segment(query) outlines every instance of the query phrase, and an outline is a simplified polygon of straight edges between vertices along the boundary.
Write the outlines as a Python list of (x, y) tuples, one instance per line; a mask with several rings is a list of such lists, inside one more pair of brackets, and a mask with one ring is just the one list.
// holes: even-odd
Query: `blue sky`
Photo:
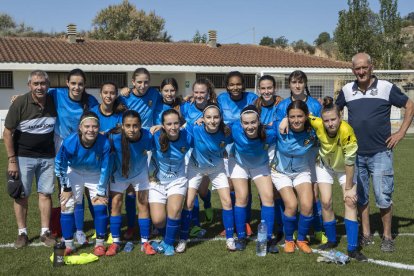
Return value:
[[(153, 10), (166, 20), (165, 28), (172, 37), (173, 41), (186, 40), (191, 40), (197, 30), (204, 34), (210, 29), (217, 29), (218, 43), (258, 43), (263, 36), (277, 37), (284, 36), (291, 42), (302, 39), (312, 44), (320, 33), (326, 31), (332, 35), (337, 23), (338, 12), (343, 9), (347, 9), (347, 0), (265, 0), (257, 1), (235, 0), (130, 0), (138, 9), (142, 9), (148, 12)], [(33, 1), (21, 0), (0, 0), (0, 12), (10, 14), (18, 24), (23, 22), (27, 25), (46, 32), (56, 31), (54, 32), (66, 31), (66, 24), (73, 23), (78, 25), (78, 30), (90, 30), (92, 26), (92, 20), (100, 10), (112, 4), (119, 4), (123, 0), (37, 0)], [(405, 16), (410, 12), (414, 12), (414, 0), (399, 0), (398, 7), (401, 16)], [(375, 12), (379, 12), (379, 0), (369, 0), (370, 7)]]

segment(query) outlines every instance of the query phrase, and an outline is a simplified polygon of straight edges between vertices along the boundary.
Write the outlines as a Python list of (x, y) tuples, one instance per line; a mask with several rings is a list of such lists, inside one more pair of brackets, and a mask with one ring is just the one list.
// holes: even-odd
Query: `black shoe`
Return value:
[(245, 238), (241, 238), (241, 239), (236, 240), (236, 251), (244, 251), (246, 248), (246, 240)]
[(284, 239), (284, 235), (283, 232), (278, 232), (275, 239), (277, 244), (282, 243), (284, 242), (283, 237)]
[(325, 250), (332, 249), (337, 247), (337, 243), (331, 242), (328, 241), (327, 243), (319, 245), (318, 248), (320, 250)]
[(355, 251), (348, 251), (348, 256), (351, 258), (361, 262), (367, 262), (368, 260), (369, 259), (358, 250), (353, 250)]
[(267, 242), (267, 252), (273, 254), (279, 253), (279, 250), (277, 246), (277, 239), (272, 239)]

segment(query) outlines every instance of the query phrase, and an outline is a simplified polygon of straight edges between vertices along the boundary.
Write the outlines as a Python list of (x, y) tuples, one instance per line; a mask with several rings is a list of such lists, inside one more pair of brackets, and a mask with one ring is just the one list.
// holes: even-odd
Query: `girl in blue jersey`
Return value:
[(118, 88), (115, 83), (111, 82), (105, 82), (101, 85), (100, 92), (100, 96), (102, 100), (101, 104), (91, 108), (91, 111), (95, 112), (98, 116), (100, 121), (100, 127), (99, 131), (102, 133), (105, 133), (122, 123), (122, 112), (126, 110), (126, 107), (122, 104), (121, 104), (117, 98), (118, 96)]
[[(121, 102), (129, 109), (137, 111), (140, 114), (142, 122), (141, 127), (149, 129), (154, 125), (155, 111), (161, 103), (161, 96), (157, 89), (150, 87), (150, 72), (144, 68), (137, 68), (132, 75), (132, 82), (133, 88), (131, 89), (121, 90), (121, 95), (119, 98)], [(134, 227), (136, 219), (136, 198), (134, 189), (130, 186), (127, 190), (127, 194), (125, 200), (125, 205), (127, 216), (128, 228), (123, 237), (128, 240), (133, 238), (134, 231)]]
[(75, 225), (74, 210), (75, 204), (82, 204), (82, 201), (85, 187), (89, 188), (89, 194), (94, 206), (94, 219), (96, 232), (97, 236), (94, 250), (94, 254), (102, 257), (105, 253), (105, 248), (103, 244), (107, 226), (107, 190), (110, 172), (110, 144), (107, 138), (99, 133), (99, 120), (96, 114), (92, 112), (86, 112), (81, 116), (80, 120), (78, 133), (74, 133), (65, 138), (55, 160), (55, 172), (62, 186), (61, 198), (61, 218), (62, 234), (65, 240), (67, 255), (75, 250), (73, 242), (73, 230)]
[(168, 256), (174, 255), (174, 243), (177, 232), (180, 225), (180, 219), (182, 208), (188, 185), (188, 182), (185, 171), (185, 160), (184, 158), (192, 143), (191, 135), (184, 129), (180, 129), (180, 115), (176, 110), (171, 109), (164, 112), (162, 116), (162, 130), (155, 133), (153, 137), (152, 165), (155, 169), (151, 178), (149, 198), (151, 217), (153, 223), (164, 237), (163, 241), (159, 245), (153, 244), (157, 251)]
[(124, 191), (132, 184), (136, 193), (138, 210), (139, 210), (138, 223), (140, 228), (141, 240), (141, 251), (148, 255), (157, 254), (148, 242), (150, 231), (150, 222), (148, 198), (149, 182), (148, 177), (147, 156), (147, 152), (151, 150), (152, 144), (152, 136), (148, 130), (141, 128), (141, 119), (139, 114), (133, 110), (128, 110), (123, 113), (121, 130), (118, 128), (111, 132), (118, 132), (118, 134), (110, 134), (114, 153), (114, 164), (113, 175), (114, 181), (110, 186), (112, 202), (112, 207), (110, 221), (110, 227), (113, 239), (113, 244), (107, 249), (106, 256), (112, 256), (119, 252), (120, 246), (120, 234), (122, 218), (121, 211)]
[(185, 251), (189, 233), (189, 229), (194, 201), (197, 196), (198, 190), (205, 176), (210, 178), (214, 189), (217, 189), (223, 208), (222, 216), (224, 225), (226, 230), (226, 245), (228, 250), (235, 251), (235, 243), (233, 238), (234, 228), (233, 210), (231, 202), (229, 186), (225, 171), (223, 158), (226, 145), (232, 142), (231, 136), (227, 128), (227, 135), (225, 129), (226, 127), (222, 121), (220, 110), (216, 104), (210, 104), (203, 110), (203, 124), (199, 125), (194, 125), (189, 124), (186, 128), (193, 136), (194, 144), (187, 170), (189, 185), (185, 204), (182, 212), (181, 219), (180, 241), (176, 248), (176, 252), (181, 253)]
[(271, 239), (273, 231), (274, 219), (274, 200), (272, 180), (270, 175), (268, 153), (269, 145), (274, 141), (274, 134), (270, 131), (266, 133), (264, 127), (260, 122), (260, 116), (257, 109), (254, 105), (249, 105), (242, 110), (240, 116), (240, 120), (231, 124), (231, 130), (234, 143), (231, 152), (233, 159), (229, 159), (229, 167), (230, 175), (236, 195), (236, 199), (234, 211), (236, 228), (238, 239), (236, 243), (236, 249), (241, 251), (245, 249), (246, 245), (246, 211), (249, 191), (248, 186), (248, 179), (252, 179), (255, 183), (262, 202), (261, 217), (267, 225), (268, 232), (267, 232), (269, 252), (278, 253), (277, 245)]
[[(260, 116), (260, 120), (263, 125), (271, 127), (276, 118), (276, 109), (278, 105), (282, 100), (281, 96), (276, 95), (276, 81), (274, 77), (269, 75), (263, 75), (258, 82), (258, 92), (259, 96), (254, 103), (259, 112)], [(284, 208), (283, 201), (280, 196), (280, 195), (274, 187), (275, 203), (275, 221), (277, 226), (276, 243), (283, 239), (283, 223), (282, 216)], [(268, 152), (270, 161), (273, 160), (275, 152), (275, 144), (273, 144), (269, 147)]]
[[(309, 111), (304, 101), (293, 101), (287, 108), (289, 128), (288, 134), (280, 134), (278, 130), (276, 136), (277, 149), (272, 166), (272, 179), (284, 202), (285, 208), (284, 215), (285, 246), (284, 251), (287, 253), (294, 253), (296, 245), (301, 251), (307, 253), (312, 253), (311, 248), (307, 245), (306, 237), (313, 219), (313, 212), (312, 208), (313, 196), (309, 160), (313, 155), (312, 148), (316, 141), (316, 136), (308, 121)], [(293, 239), (293, 233), (298, 225), (298, 234), (296, 244)], [(298, 224), (296, 214), (298, 206), (298, 200), (300, 204), (300, 216)], [(275, 131), (280, 127), (278, 120), (274, 125)], [(296, 198), (295, 190), (297, 194)]]
[[(96, 98), (85, 91), (86, 81), (86, 74), (80, 69), (73, 69), (68, 73), (66, 82), (67, 88), (53, 88), (48, 91), (48, 93), (52, 94), (58, 114), (55, 127), (55, 134), (54, 139), (56, 152), (58, 152), (63, 140), (73, 133), (77, 131), (81, 115), (85, 112), (98, 105)], [(81, 204), (76, 204), (74, 214), (75, 212), (76, 238), (77, 242), (82, 244), (88, 242), (84, 230), (84, 201), (82, 200)], [(94, 212), (92, 208), (92, 204), (87, 195), (89, 209), (93, 217)], [(86, 194), (89, 192), (86, 188)]]
[[(287, 116), (287, 108), (292, 101), (299, 100), (305, 102), (309, 110), (309, 114), (320, 118), (321, 104), (317, 100), (311, 97), (308, 87), (308, 82), (307, 75), (303, 71), (297, 70), (289, 74), (288, 81), (292, 96), (284, 100), (279, 104), (276, 110), (276, 120), (281, 120)], [(321, 204), (319, 200), (318, 191), (315, 168), (315, 162), (318, 152), (318, 148), (316, 145), (312, 150), (314, 157), (309, 159), (310, 163), (311, 174), (314, 192), (314, 207), (313, 205), (314, 217), (313, 226), (315, 239), (321, 242), (322, 244), (327, 242), (327, 238), (322, 230), (322, 211)]]
[[(246, 88), (244, 75), (238, 71), (231, 71), (226, 76), (225, 83), (226, 91), (220, 94), (217, 98), (218, 104), (223, 114), (223, 119), (225, 124), (227, 124), (240, 120), (240, 114), (243, 108), (254, 103), (258, 96), (251, 92), (246, 92)], [(249, 191), (247, 209), (246, 231), (249, 237), (252, 233), (252, 231), (249, 223), (251, 218), (251, 206), (252, 202), (251, 187), (249, 183)], [(227, 176), (230, 177), (228, 169), (228, 163), (230, 159), (225, 158), (225, 165)], [(231, 192), (233, 203), (235, 198), (234, 191)], [(226, 150), (229, 152), (231, 147), (232, 146), (228, 146)], [(231, 178), (229, 181), (231, 189), (232, 187), (232, 183)]]

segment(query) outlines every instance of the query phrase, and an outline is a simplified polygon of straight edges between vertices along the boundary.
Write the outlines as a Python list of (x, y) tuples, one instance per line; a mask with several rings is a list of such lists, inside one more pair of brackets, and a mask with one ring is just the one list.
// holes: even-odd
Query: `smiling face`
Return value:
[(117, 93), (116, 88), (114, 85), (110, 84), (105, 84), (102, 88), (100, 94), (101, 100), (102, 98), (102, 103), (107, 106), (112, 106), (114, 102), (117, 97)]
[(164, 103), (171, 104), (173, 103), (176, 97), (176, 88), (174, 88), (174, 86), (170, 84), (166, 84), (161, 90), (161, 92), (163, 99)]
[(79, 75), (72, 75), (66, 83), (68, 87), (69, 91), (69, 96), (72, 100), (79, 101), (80, 101), (85, 88), (85, 81), (83, 77)]
[(37, 101), (42, 101), (45, 99), (46, 95), (49, 85), (49, 83), (44, 76), (38, 75), (33, 75), (31, 78), (30, 82), (28, 84), (30, 90), (34, 99), (37, 99)]
[(93, 118), (87, 118), (89, 119), (84, 119), (80, 125), (79, 124), (79, 129), (81, 136), (81, 138), (85, 145), (90, 145), (94, 143), (98, 135), (99, 129), (99, 124), (97, 119)]
[(166, 133), (169, 139), (169, 140), (173, 141), (177, 139), (178, 139), (179, 135), (180, 125), (180, 120), (178, 115), (176, 114), (171, 114), (168, 114), (163, 117), (164, 119), (162, 125), (162, 126)]
[(330, 110), (323, 112), (321, 115), (323, 122), (323, 124), (327, 133), (330, 137), (332, 137), (336, 136), (337, 133), (341, 122), (341, 118), (340, 118), (335, 110)]
[(138, 140), (140, 136), (141, 124), (138, 118), (137, 117), (127, 116), (129, 117), (125, 117), (122, 124), (122, 129), (126, 137), (130, 140), (134, 141)]
[(295, 108), (297, 109), (292, 109), (289, 111), (288, 118), (289, 125), (292, 130), (296, 132), (300, 132), (304, 130), (305, 128), (305, 123), (307, 119), (307, 117), (305, 113), (300, 109), (299, 109)]
[(243, 85), (242, 80), (239, 76), (234, 76), (230, 77), (228, 82), (227, 89), (228, 90), (230, 94), (232, 99), (237, 99), (235, 100), (242, 98), (243, 89)]
[(145, 94), (149, 87), (150, 82), (150, 78), (149, 75), (145, 74), (138, 74), (133, 80), (132, 78), (132, 83), (134, 87), (134, 88), (140, 96), (145, 95)]
[(246, 113), (241, 116), (241, 121), (242, 127), (245, 133), (248, 138), (254, 138), (258, 137), (258, 129), (260, 124), (259, 119), (257, 114), (253, 112), (249, 112), (251, 113)]
[(195, 102), (199, 107), (203, 107), (203, 105), (206, 105), (209, 98), (208, 87), (204, 84), (197, 84), (197, 82), (194, 86), (193, 91), (193, 97)]
[(207, 132), (211, 133), (215, 133), (219, 128), (221, 120), (221, 118), (220, 113), (218, 109), (214, 107), (211, 107), (206, 110), (205, 111), (203, 117), (205, 125)]
[(260, 81), (258, 90), (259, 90), (260, 95), (265, 103), (269, 103), (272, 102), (273, 98), (273, 97), (275, 94), (276, 89), (274, 86), (272, 81), (270, 80), (265, 79), (265, 80)]

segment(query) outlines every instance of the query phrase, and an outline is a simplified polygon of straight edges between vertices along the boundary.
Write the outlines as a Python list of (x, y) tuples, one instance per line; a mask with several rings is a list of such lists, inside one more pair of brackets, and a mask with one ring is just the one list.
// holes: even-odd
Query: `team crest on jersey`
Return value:
[(304, 145), (307, 146), (311, 141), (311, 139), (305, 139), (304, 141)]
[(370, 93), (372, 96), (376, 96), (378, 93), (378, 89), (374, 88), (375, 89), (372, 89)]
[(264, 144), (263, 148), (266, 152), (268, 150), (269, 146), (269, 144)]
[(183, 153), (185, 153), (187, 151), (186, 147), (181, 147), (180, 151)]
[(220, 144), (220, 148), (224, 148), (226, 145), (225, 141), (221, 141)]
[(150, 106), (151, 108), (152, 104), (152, 100), (149, 100), (148, 102), (148, 106)]

